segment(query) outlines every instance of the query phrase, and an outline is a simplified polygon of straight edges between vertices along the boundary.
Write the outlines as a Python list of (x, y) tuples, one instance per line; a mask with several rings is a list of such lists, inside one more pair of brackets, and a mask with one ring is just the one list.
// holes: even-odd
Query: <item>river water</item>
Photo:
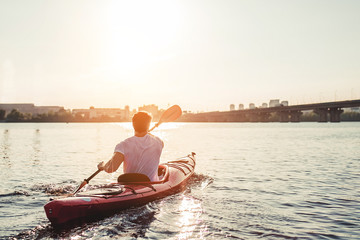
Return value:
[[(62, 229), (53, 228), (47, 219), (43, 207), (51, 197), (71, 192), (86, 178), (95, 171), (97, 163), (110, 158), (115, 145), (123, 139), (132, 135), (131, 123), (0, 123), (0, 239), (208, 239), (360, 239), (360, 123), (351, 123), (165, 123), (153, 132), (164, 140), (165, 146), (161, 161), (166, 162), (193, 152), (197, 153), (196, 173), (186, 191), (156, 201), (141, 207), (129, 209), (99, 220)], [(89, 184), (94, 186), (115, 181), (121, 170), (113, 174), (100, 173)]]

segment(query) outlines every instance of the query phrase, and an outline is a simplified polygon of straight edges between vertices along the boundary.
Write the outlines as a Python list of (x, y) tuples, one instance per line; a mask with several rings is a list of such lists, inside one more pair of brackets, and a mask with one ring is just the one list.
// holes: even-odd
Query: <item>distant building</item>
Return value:
[(153, 104), (149, 105), (143, 105), (143, 106), (138, 108), (139, 111), (146, 111), (152, 114), (153, 118), (156, 119), (158, 118), (159, 114), (159, 110), (157, 105)]
[(266, 103), (262, 103), (261, 108), (267, 108), (268, 106), (268, 104)]
[(269, 105), (269, 107), (279, 107), (280, 105), (280, 100), (278, 99), (272, 99), (274, 100), (270, 100)]
[(130, 114), (130, 107), (127, 105), (126, 105), (124, 110)]
[(280, 105), (283, 106), (288, 106), (288, 104), (289, 106), (288, 101), (282, 101)]
[(230, 104), (230, 111), (234, 111), (235, 109), (235, 105), (234, 104)]
[(34, 104), (30, 103), (25, 103), (21, 104), (0, 104), (0, 109), (2, 109), (6, 111), (5, 115), (9, 114), (13, 109), (15, 109), (22, 113), (29, 113), (33, 115), (42, 114), (51, 112), (55, 113), (59, 111), (64, 110), (64, 107), (58, 106), (35, 106)]
[(244, 110), (244, 105), (243, 104), (239, 104), (239, 110)]
[(256, 107), (254, 103), (250, 103), (249, 105), (249, 109), (255, 109)]
[(127, 106), (126, 105), (125, 109), (115, 108), (97, 108), (91, 107), (88, 109), (73, 109), (71, 113), (75, 116), (81, 116), (90, 119), (97, 119), (101, 120), (101, 118), (106, 118), (106, 117), (110, 118), (114, 118), (120, 121), (129, 121), (130, 116), (129, 107)]

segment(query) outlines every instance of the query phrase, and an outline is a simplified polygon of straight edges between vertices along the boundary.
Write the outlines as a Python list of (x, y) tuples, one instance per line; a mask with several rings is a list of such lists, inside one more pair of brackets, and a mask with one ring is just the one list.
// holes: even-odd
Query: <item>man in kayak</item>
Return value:
[(133, 116), (132, 121), (134, 132), (134, 136), (128, 138), (116, 145), (113, 156), (107, 163), (101, 162), (98, 165), (98, 169), (111, 173), (117, 170), (124, 161), (123, 170), (124, 173), (140, 173), (148, 176), (151, 181), (158, 181), (158, 166), (160, 161), (160, 157), (164, 144), (160, 138), (149, 133), (149, 129), (152, 117), (148, 112), (140, 111)]

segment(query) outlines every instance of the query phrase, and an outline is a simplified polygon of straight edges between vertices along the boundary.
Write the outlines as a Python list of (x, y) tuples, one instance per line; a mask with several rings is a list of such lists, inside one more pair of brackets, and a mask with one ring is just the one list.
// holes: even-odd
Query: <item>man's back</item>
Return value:
[(127, 139), (118, 144), (115, 148), (115, 152), (118, 152), (124, 155), (124, 165), (123, 169), (124, 173), (141, 173), (147, 175), (151, 181), (158, 181), (158, 177), (157, 173), (158, 167), (160, 161), (160, 157), (163, 147), (163, 141), (159, 138), (151, 134), (147, 134), (142, 137), (134, 136)]

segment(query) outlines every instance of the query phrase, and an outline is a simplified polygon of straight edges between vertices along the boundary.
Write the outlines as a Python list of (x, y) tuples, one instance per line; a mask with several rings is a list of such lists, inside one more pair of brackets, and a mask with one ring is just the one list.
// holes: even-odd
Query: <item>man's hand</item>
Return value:
[(101, 162), (97, 165), (98, 169), (102, 171), (103, 169), (104, 171), (105, 165), (104, 161)]

